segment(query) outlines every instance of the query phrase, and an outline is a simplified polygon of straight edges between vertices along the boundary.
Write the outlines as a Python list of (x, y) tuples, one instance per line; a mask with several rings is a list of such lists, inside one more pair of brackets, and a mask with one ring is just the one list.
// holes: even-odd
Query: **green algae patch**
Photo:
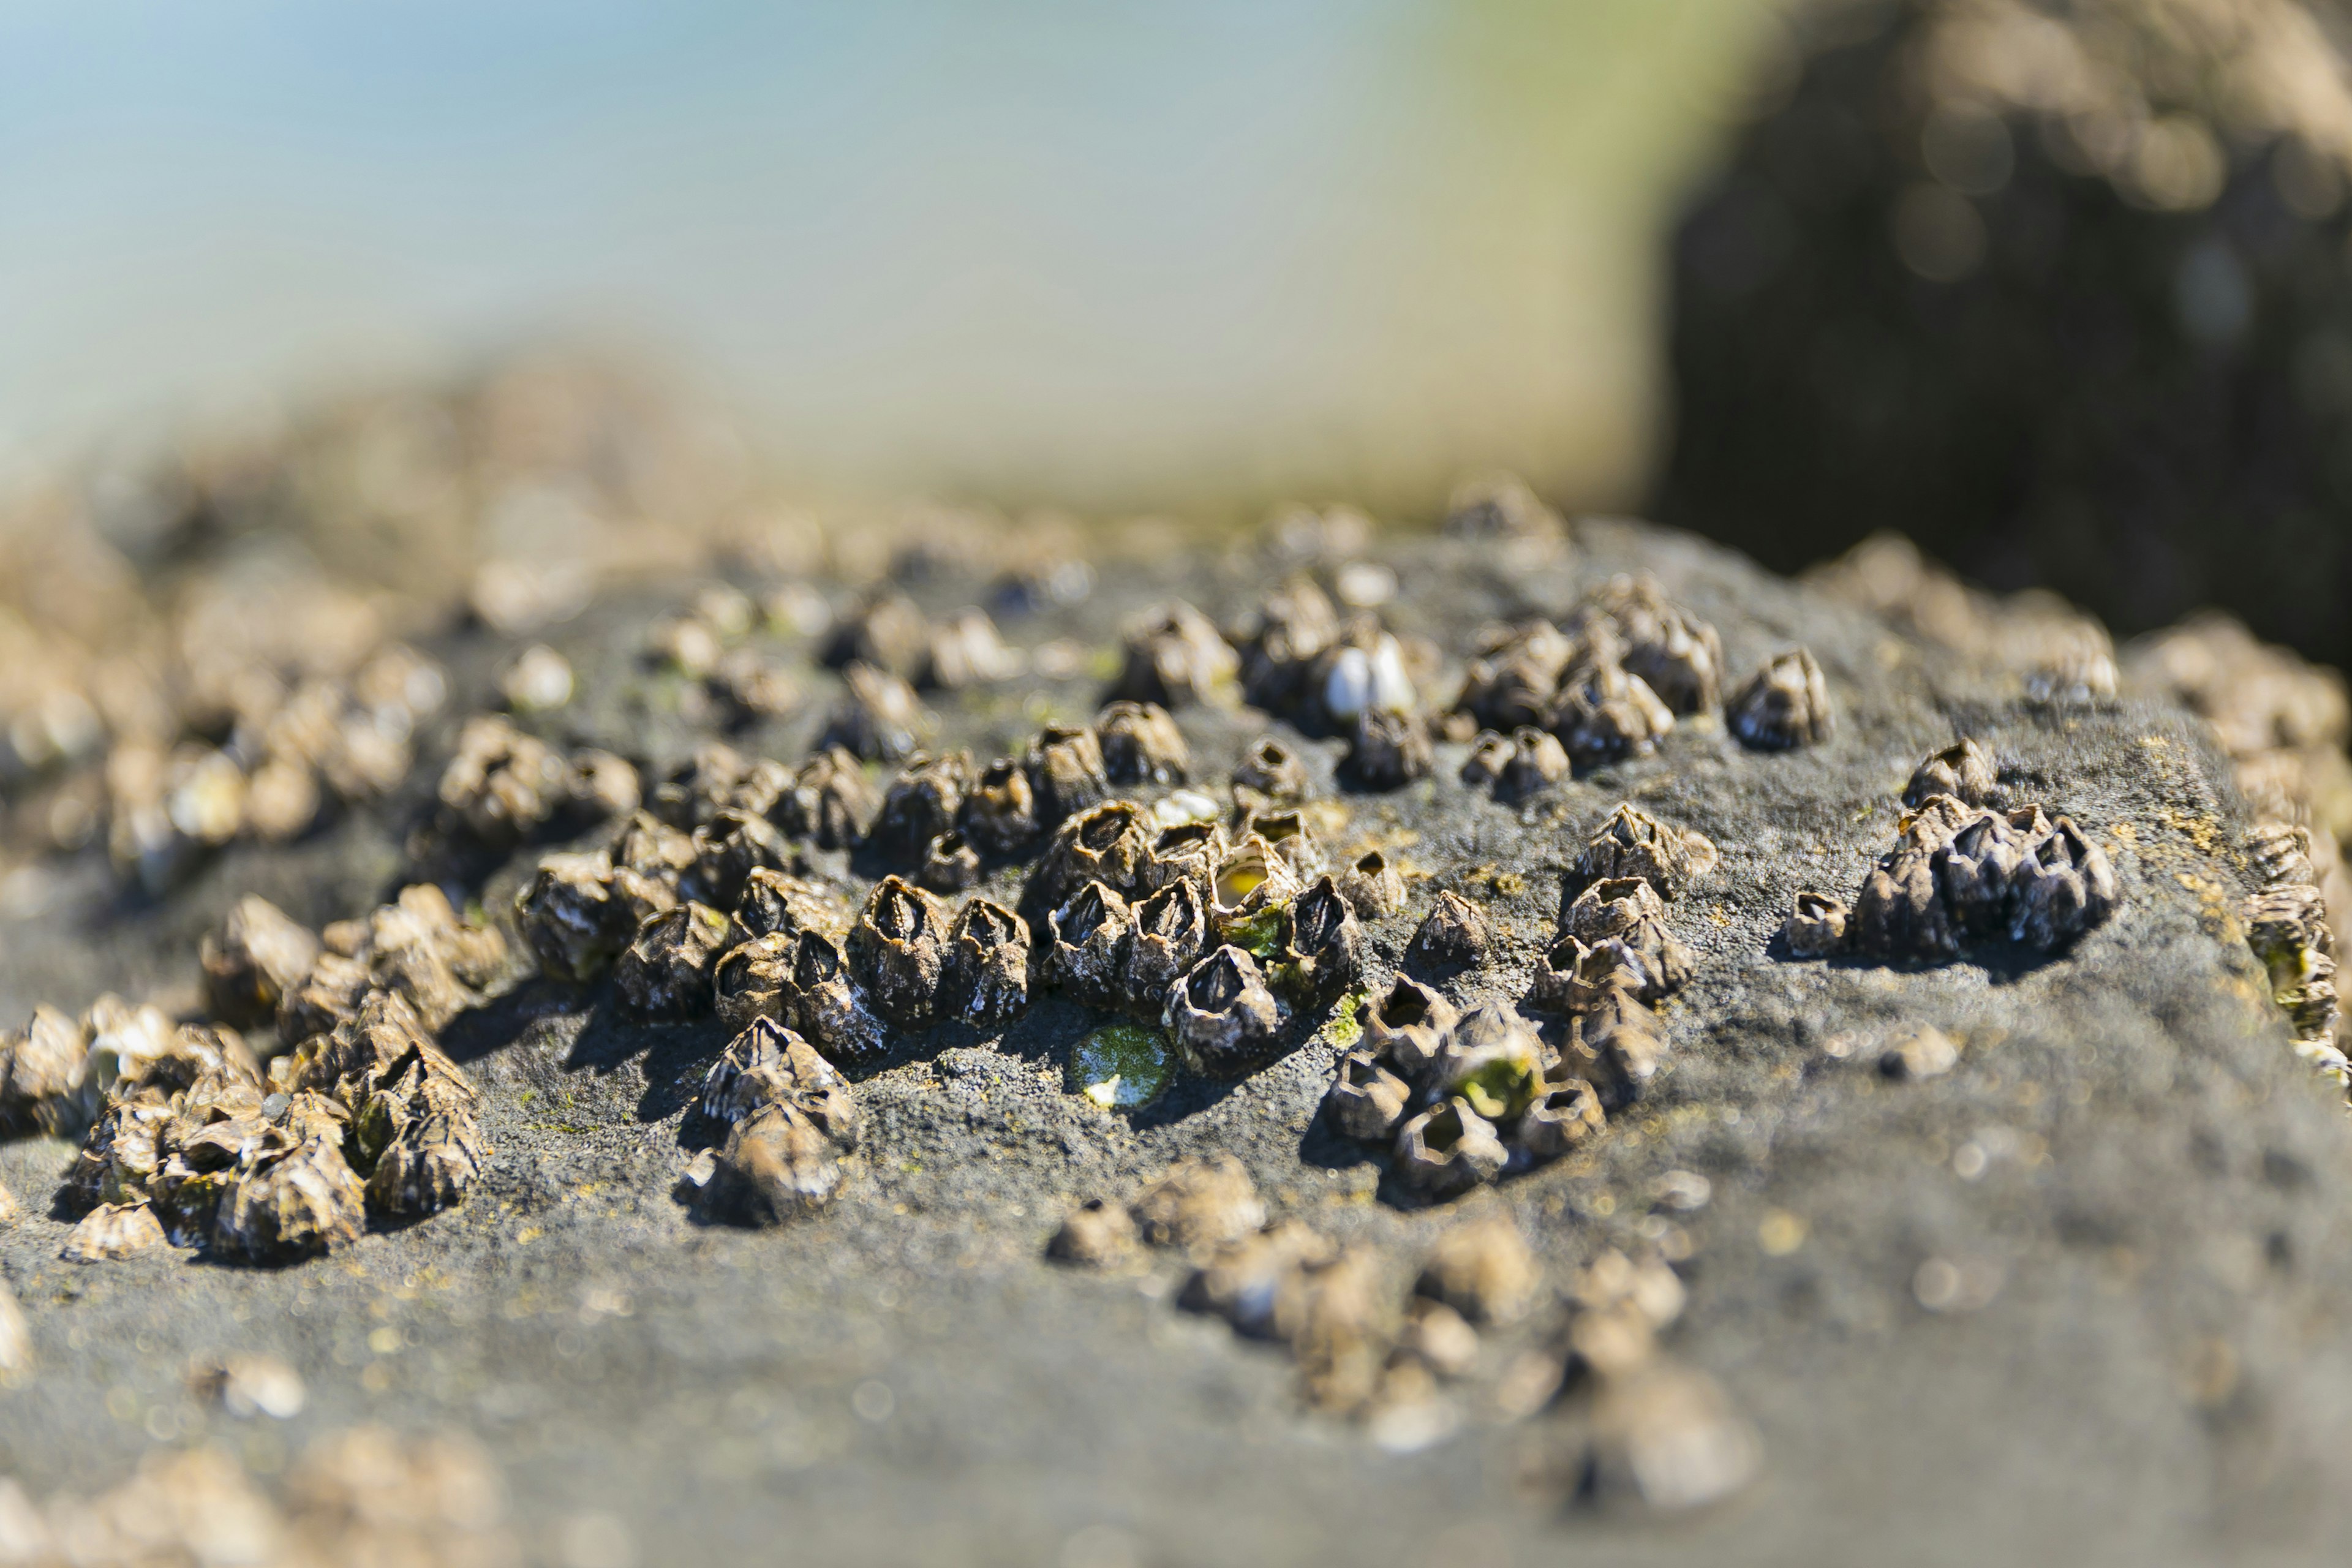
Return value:
[(1328, 1027), (1328, 1037), (1342, 1050), (1351, 1048), (1360, 1038), (1364, 1030), (1359, 1012), (1368, 1001), (1368, 993), (1357, 989), (1341, 997), (1333, 1009)]
[(1129, 1109), (1146, 1104), (1164, 1089), (1175, 1072), (1174, 1054), (1165, 1036), (1158, 1029), (1137, 1024), (1113, 1024), (1098, 1028), (1080, 1040), (1073, 1052), (1072, 1075), (1076, 1090), (1104, 1109)]
[(1225, 931), (1225, 940), (1261, 959), (1271, 958), (1281, 947), (1285, 906), (1275, 905), (1265, 908), (1246, 918), (1231, 923)]

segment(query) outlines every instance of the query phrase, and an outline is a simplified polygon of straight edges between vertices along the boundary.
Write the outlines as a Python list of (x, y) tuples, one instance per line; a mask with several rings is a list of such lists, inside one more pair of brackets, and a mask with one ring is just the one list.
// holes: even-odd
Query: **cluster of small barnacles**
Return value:
[(1781, 931), (1790, 954), (1805, 959), (1853, 952), (1879, 959), (1938, 961), (1956, 957), (1969, 945), (2003, 941), (2042, 952), (2059, 951), (2113, 915), (2120, 894), (2106, 852), (2063, 815), (2053, 819), (2038, 804), (2004, 808), (1991, 760), (1973, 740), (1964, 740), (1922, 762), (1906, 788), (1896, 842), (1866, 876), (1851, 906), (1810, 889), (1800, 893)]
[(2342, 1047), (2343, 1015), (2336, 980), (2336, 939), (2326, 903), (2315, 877), (2308, 827), (2272, 821), (2256, 826), (2248, 837), (2249, 857), (2262, 885), (2245, 902), (2245, 920), (2249, 944), (2265, 966), (2274, 1001), (2285, 1011), (2293, 1027), (2297, 1053), (2342, 1085), (2352, 1088), (2352, 1068)]
[[(417, 884), (362, 921), (338, 922), (316, 936), (257, 897), (243, 900), (202, 950), (209, 1024), (173, 1025), (160, 1010), (102, 996), (79, 1020), (43, 1006), (25, 1031), (0, 1046), (0, 1121), (83, 1139), (61, 1196), (86, 1213), (67, 1243), (67, 1256), (86, 1261), (133, 1256), (166, 1244), (203, 1247), (223, 1260), (275, 1263), (313, 1255), (355, 1240), (370, 1214), (389, 1218), (426, 1215), (458, 1202), (486, 1159), (471, 1081), (436, 1046), (435, 1033), (480, 996), (506, 963), (505, 942), (495, 931), (461, 922), (437, 888)], [(278, 1050), (264, 1067), (241, 1030), (274, 1026)]]
[[(1608, 1110), (1636, 1100), (1660, 1063), (1666, 1041), (1653, 1005), (1689, 980), (1691, 955), (1665, 927), (1664, 904), (1713, 866), (1717, 851), (1702, 836), (1666, 826), (1629, 805), (1621, 805), (1586, 846), (1575, 869), (1582, 889), (1563, 911), (1559, 938), (1540, 959), (1524, 1009), (1565, 1022), (1566, 1044), (1554, 1046), (1518, 1012), (1492, 1003), (1461, 1011), (1433, 986), (1404, 975), (1360, 1011), (1363, 1037), (1342, 1059), (1325, 1104), (1332, 1126), (1350, 1138), (1391, 1147), (1397, 1175), (1415, 1190), (1441, 1199), (1560, 1156), (1601, 1129)], [(1407, 949), (1408, 967), (1433, 976), (1462, 973), (1484, 962), (1489, 940), (1483, 915), (1457, 894), (1441, 893)]]

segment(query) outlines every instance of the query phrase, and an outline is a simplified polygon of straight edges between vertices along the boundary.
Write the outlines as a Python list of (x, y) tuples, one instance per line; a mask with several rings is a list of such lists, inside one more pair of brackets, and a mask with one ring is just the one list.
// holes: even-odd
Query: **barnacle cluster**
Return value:
[[(1781, 936), (1791, 956), (1815, 959), (1850, 952), (1882, 960), (1947, 960), (1979, 944), (2009, 942), (2040, 953), (2060, 951), (2112, 916), (2121, 897), (2113, 867), (2100, 844), (2063, 815), (2053, 818), (2039, 804), (2000, 809), (1990, 804), (1997, 786), (1989, 760), (1973, 742), (1964, 742), (1923, 761), (1905, 792), (1911, 809), (1898, 823), (1896, 842), (1867, 875), (1850, 906), (1818, 891), (1800, 892)], [(1948, 781), (1979, 804), (1939, 789)]]
[(2265, 966), (2273, 999), (2292, 1022), (2296, 1052), (2339, 1083), (2352, 1089), (2352, 1068), (2343, 1049), (2345, 1021), (2336, 983), (2336, 932), (2328, 904), (2318, 885), (2312, 856), (2313, 831), (2295, 823), (2268, 822), (2258, 825), (2249, 835), (2246, 847), (2259, 887), (2246, 900), (2244, 917), (2248, 943)]

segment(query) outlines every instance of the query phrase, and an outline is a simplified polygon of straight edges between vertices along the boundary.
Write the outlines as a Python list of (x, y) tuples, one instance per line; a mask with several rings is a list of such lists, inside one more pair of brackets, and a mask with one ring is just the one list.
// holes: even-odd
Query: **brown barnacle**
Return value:
[(793, 850), (781, 834), (763, 816), (728, 806), (691, 833), (696, 859), (693, 869), (683, 881), (681, 890), (714, 907), (731, 908), (741, 899), (754, 869), (783, 870), (793, 863)]
[(634, 924), (624, 927), (625, 913), (612, 893), (613, 867), (606, 852), (559, 853), (541, 856), (531, 881), (517, 895), (516, 924), (544, 973), (553, 978), (589, 981), (607, 967)]
[(1131, 1213), (1145, 1242), (1155, 1247), (1178, 1247), (1199, 1257), (1258, 1229), (1266, 1220), (1265, 1209), (1246, 1170), (1236, 1157), (1225, 1152), (1212, 1159), (1188, 1159), (1178, 1162), (1136, 1200)]
[(826, 745), (802, 766), (771, 814), (779, 827), (792, 837), (807, 838), (823, 850), (847, 848), (862, 839), (879, 807), (879, 796), (852, 751), (840, 745)]
[(772, 1018), (754, 1019), (730, 1044), (707, 1072), (697, 1105), (701, 1115), (714, 1122), (731, 1125), (767, 1103), (788, 1100), (800, 1100), (823, 1126), (836, 1130), (845, 1146), (854, 1146), (856, 1135), (855, 1103), (847, 1080), (803, 1037)]
[(1024, 894), (1023, 908), (1039, 921), (1088, 880), (1098, 880), (1127, 897), (1144, 891), (1152, 866), (1148, 820), (1139, 807), (1124, 801), (1108, 801), (1063, 823), (1033, 872)]
[(168, 1245), (162, 1224), (148, 1203), (142, 1201), (125, 1204), (102, 1204), (85, 1215), (68, 1236), (59, 1254), (65, 1260), (80, 1263), (123, 1260), (150, 1254)]
[(918, 885), (937, 894), (950, 895), (973, 888), (981, 880), (982, 869), (978, 854), (961, 830), (950, 830), (931, 838), (914, 878)]
[(363, 1224), (366, 1190), (345, 1160), (338, 1139), (319, 1132), (298, 1138), (278, 1128), (241, 1157), (222, 1194), (212, 1236), (213, 1250), (229, 1259), (265, 1264), (289, 1263), (357, 1241)]
[(365, 1187), (367, 1208), (383, 1215), (409, 1216), (436, 1213), (456, 1205), (480, 1174), (488, 1153), (469, 1095), (424, 1093), (407, 1084), (380, 1090), (370, 1105), (404, 1100), (397, 1129), (379, 1153)]
[(1157, 888), (1164, 888), (1180, 879), (1192, 881), (1205, 901), (1213, 895), (1216, 873), (1227, 854), (1223, 830), (1214, 822), (1199, 821), (1180, 823), (1162, 829), (1151, 843), (1149, 879)]
[(1292, 901), (1284, 952), (1277, 965), (1277, 975), (1289, 982), (1297, 996), (1312, 1006), (1329, 1006), (1355, 984), (1361, 973), (1364, 942), (1361, 925), (1331, 876), (1322, 876)]
[(580, 817), (597, 822), (625, 816), (638, 810), (643, 801), (643, 784), (637, 769), (624, 758), (602, 749), (583, 748), (573, 752), (570, 760), (565, 795), (571, 810)]
[(861, 760), (894, 762), (915, 752), (919, 730), (926, 726), (926, 717), (912, 689), (901, 677), (862, 662), (849, 664), (845, 673), (845, 689), (830, 712), (818, 745), (824, 748), (840, 747)]
[(1087, 1268), (1107, 1268), (1124, 1265), (1136, 1255), (1139, 1240), (1135, 1222), (1127, 1207), (1100, 1196), (1087, 1198), (1069, 1211), (1047, 1245), (1047, 1256), (1055, 1260)]
[(836, 936), (845, 933), (850, 919), (839, 901), (826, 889), (782, 870), (761, 868), (751, 871), (741, 897), (735, 907), (733, 919), (747, 937), (755, 938), (774, 934), (795, 935), (803, 929), (814, 929)]
[(1410, 714), (1417, 702), (1402, 643), (1370, 614), (1354, 617), (1337, 642), (1322, 650), (1307, 668), (1298, 704), (1304, 722), (1318, 727), (1347, 728), (1364, 713), (1376, 710)]
[(2105, 852), (2063, 816), (2053, 823), (2049, 833), (2030, 847), (2016, 874), (2010, 925), (2011, 939), (2040, 951), (2054, 951), (2103, 922), (2113, 913), (2118, 899), (2116, 878)]
[(1589, 596), (1570, 625), (1577, 631), (1604, 616), (1623, 646), (1623, 668), (1642, 679), (1677, 715), (1704, 712), (1717, 706), (1724, 666), (1719, 637), (1712, 626), (1665, 597), (1659, 584), (1649, 574), (1620, 574)]
[(1264, 1063), (1278, 1048), (1284, 1015), (1251, 954), (1229, 943), (1206, 955), (1183, 979), (1169, 988), (1160, 1020), (1175, 1042), (1188, 1068), (1205, 1076), (1235, 1078)]
[(1516, 1133), (1518, 1143), (1537, 1161), (1549, 1161), (1565, 1154), (1601, 1130), (1606, 1121), (1597, 1090), (1582, 1078), (1570, 1077), (1547, 1080), (1538, 1097), (1521, 1116)]
[(1735, 737), (1748, 747), (1763, 750), (1783, 750), (1826, 742), (1834, 730), (1834, 716), (1823, 674), (1810, 651), (1800, 646), (1773, 657), (1732, 698), (1727, 708), (1727, 724)]
[(1093, 730), (1084, 726), (1048, 725), (1031, 740), (1023, 760), (1031, 788), (1039, 824), (1056, 825), (1103, 802), (1109, 793), (1102, 748)]
[(1579, 877), (1588, 882), (1611, 879), (1637, 878), (1646, 881), (1661, 899), (1672, 900), (1715, 867), (1719, 858), (1713, 843), (1696, 831), (1671, 827), (1629, 804), (1621, 804), (1587, 843), (1575, 866)]
[(1438, 892), (1430, 910), (1413, 934), (1407, 950), (1406, 963), (1416, 972), (1436, 975), (1453, 974), (1485, 963), (1491, 941), (1489, 926), (1484, 912), (1459, 894), (1447, 890)]
[(713, 1005), (719, 1021), (730, 1029), (742, 1030), (760, 1018), (781, 1019), (791, 1016), (797, 999), (793, 981), (798, 931), (780, 931), (745, 942), (728, 950), (717, 962), (712, 979)]
[(1674, 714), (1641, 677), (1627, 672), (1611, 658), (1588, 661), (1570, 673), (1552, 721), (1554, 730), (1577, 764), (1590, 767), (1651, 753), (1675, 725)]
[(1261, 838), (1250, 834), (1231, 848), (1219, 865), (1210, 889), (1211, 927), (1221, 940), (1235, 942), (1255, 952), (1272, 954), (1281, 933), (1285, 910), (1299, 890), (1297, 879), (1288, 862)]
[(985, 855), (1000, 857), (1016, 853), (1033, 841), (1041, 830), (1033, 792), (1027, 774), (1013, 759), (998, 759), (982, 771), (964, 799), (961, 821), (961, 830), (975, 847)]
[(1953, 922), (1966, 933), (1985, 938), (2002, 935), (2009, 922), (2014, 888), (2024, 859), (2033, 850), (2033, 843), (2020, 834), (2004, 816), (1987, 810), (1966, 821), (1933, 858), (1938, 886)]
[(1194, 1271), (1179, 1294), (1179, 1303), (1186, 1309), (1224, 1318), (1236, 1331), (1254, 1337), (1273, 1337), (1276, 1330), (1276, 1304), (1305, 1267), (1329, 1262), (1335, 1252), (1329, 1241), (1298, 1220), (1286, 1219), (1225, 1244)]
[(697, 747), (692, 755), (655, 786), (646, 805), (653, 816), (678, 830), (686, 831), (709, 820), (732, 800), (734, 792), (751, 772), (751, 763), (733, 748), (714, 741)]
[(1263, 813), (1251, 816), (1244, 833), (1260, 838), (1287, 864), (1294, 875), (1302, 881), (1321, 873), (1326, 863), (1323, 849), (1299, 811), (1288, 810), (1277, 813)]
[(1525, 1316), (1541, 1293), (1542, 1276), (1533, 1252), (1507, 1212), (1491, 1207), (1486, 1214), (1454, 1225), (1439, 1234), (1414, 1287), (1416, 1295), (1444, 1303), (1473, 1324), (1508, 1325)]
[(400, 991), (415, 1005), (428, 1030), (438, 1030), (459, 1012), (479, 1001), (478, 992), (502, 970), (506, 955), (505, 941), (496, 928), (463, 923), (439, 887), (422, 882), (404, 888), (394, 902), (378, 907), (369, 918), (369, 976), (373, 986)]
[(836, 1146), (822, 1127), (796, 1103), (789, 1100), (767, 1102), (734, 1123), (717, 1160), (703, 1200), (709, 1208), (754, 1225), (777, 1225), (818, 1215), (837, 1196), (844, 1176)]
[(1374, 1053), (1409, 1080), (1418, 1079), (1441, 1052), (1458, 1016), (1453, 1005), (1430, 986), (1400, 975), (1381, 996), (1366, 1004), (1358, 1014), (1363, 1027), (1361, 1048)]
[(1578, 1020), (1575, 1036), (1576, 1059), (1591, 1061), (1603, 1076), (1612, 1103), (1622, 1105), (1638, 1099), (1661, 1065), (1667, 1044), (1659, 1016), (1628, 986), (1612, 986), (1603, 991)]
[(1509, 1127), (1540, 1091), (1544, 1079), (1544, 1045), (1535, 1030), (1515, 1014), (1491, 1003), (1472, 1009), (1459, 1019), (1425, 1076), (1424, 1101), (1456, 1098), (1491, 1123)]
[(1456, 710), (1499, 735), (1528, 726), (1546, 726), (1552, 721), (1559, 679), (1576, 653), (1576, 644), (1547, 621), (1539, 619), (1490, 632), (1469, 668)]
[(878, 1014), (888, 1022), (907, 1029), (921, 1029), (933, 1016), (947, 951), (949, 913), (935, 897), (895, 875), (879, 881), (848, 937), (847, 952), (852, 970)]
[(1157, 607), (1123, 632), (1122, 668), (1110, 694), (1114, 699), (1172, 708), (1203, 700), (1234, 679), (1242, 659), (1204, 615), (1191, 605), (1178, 601)]
[(634, 814), (612, 848), (614, 865), (675, 885), (695, 866), (696, 851), (690, 834), (663, 821), (646, 810)]
[(2338, 1040), (2342, 1026), (2342, 1010), (2334, 958), (2314, 953), (2301, 980), (2273, 991), (2273, 1000), (2287, 1015), (2297, 1044), (2319, 1048), (2304, 1052), (2316, 1066), (2338, 1072), (2340, 1083), (2344, 1064)]
[(950, 690), (1007, 679), (1020, 673), (1024, 662), (1023, 656), (1004, 643), (993, 620), (982, 608), (968, 606), (950, 615), (930, 630), (929, 656), (919, 678), (924, 685)]
[(1853, 946), (1859, 952), (1881, 958), (1945, 959), (1959, 952), (1959, 934), (1938, 886), (1931, 856), (1906, 848), (1888, 855), (1864, 879), (1848, 922)]
[(916, 753), (886, 789), (881, 806), (867, 837), (867, 843), (888, 865), (908, 868), (921, 862), (932, 839), (954, 829), (973, 777), (970, 752), (957, 750), (936, 757)]
[(1210, 933), (1208, 911), (1199, 885), (1189, 878), (1180, 877), (1163, 882), (1159, 889), (1133, 907), (1132, 934), (1119, 984), (1120, 997), (1129, 1007), (1150, 1014), (1160, 1006), (1171, 985), (1191, 971), (1207, 944)]
[(1491, 786), (1500, 778), (1515, 754), (1515, 742), (1506, 735), (1488, 730), (1480, 732), (1475, 739), (1459, 773), (1462, 783), (1475, 787)]
[(1095, 726), (1101, 748), (1107, 777), (1113, 783), (1181, 784), (1186, 781), (1190, 765), (1190, 750), (1169, 711), (1156, 702), (1121, 700), (1109, 703), (1097, 717)]
[(1506, 802), (1521, 802), (1556, 784), (1569, 773), (1570, 759), (1559, 740), (1543, 730), (1524, 726), (1515, 731), (1510, 742), (1510, 752), (1496, 773), (1493, 788), (1497, 798)]
[(45, 1005), (37, 1006), (26, 1028), (0, 1042), (0, 1131), (68, 1133), (85, 1124), (83, 1091), (89, 1043), (80, 1024), (69, 1016)]
[(199, 951), (207, 1011), (216, 1019), (240, 1028), (256, 1027), (273, 1020), (281, 997), (307, 975), (320, 951), (317, 937), (267, 900), (250, 894), (238, 901), (217, 931), (206, 933)]
[(1245, 618), (1234, 639), (1241, 647), (1243, 691), (1249, 704), (1272, 711), (1286, 711), (1298, 699), (1310, 662), (1340, 635), (1338, 613), (1330, 600), (1312, 580), (1299, 576), (1285, 584), (1267, 595)]
[(64, 1181), (64, 1197), (75, 1206), (145, 1202), (152, 1195), (149, 1187), (162, 1162), (159, 1142), (163, 1131), (178, 1114), (168, 1095), (159, 1089), (113, 1095), (85, 1135)]
[(1391, 791), (1429, 775), (1434, 768), (1434, 757), (1426, 731), (1417, 717), (1382, 708), (1366, 707), (1355, 717), (1342, 766), (1343, 773), (1356, 786), (1371, 791)]
[(950, 931), (940, 991), (941, 1012), (982, 1029), (1003, 1027), (1028, 1010), (1029, 930), (1013, 911), (985, 899), (972, 899), (960, 910)]
[(1049, 916), (1043, 967), (1046, 979), (1082, 1004), (1106, 1009), (1118, 1006), (1125, 998), (1124, 978), (1135, 922), (1125, 898), (1098, 880), (1088, 880)]
[(479, 715), (466, 721), (454, 753), (438, 784), (438, 799), (474, 838), (494, 847), (509, 846), (550, 819), (569, 800), (569, 767), (562, 756), (500, 715)]
[(370, 968), (365, 959), (334, 952), (330, 942), (328, 951), (321, 953), (301, 983), (284, 994), (277, 1017), (278, 1038), (282, 1046), (292, 1047), (332, 1030), (341, 1022), (350, 1017), (370, 984)]
[(1447, 1099), (1403, 1121), (1397, 1133), (1394, 1152), (1396, 1173), (1410, 1186), (1435, 1199), (1452, 1196), (1494, 1179), (1506, 1166), (1509, 1155), (1492, 1124), (1459, 1099)]
[(1404, 893), (1402, 879), (1384, 852), (1375, 847), (1357, 858), (1342, 874), (1338, 886), (1362, 920), (1369, 921), (1391, 915), (1402, 907)]
[(616, 988), (625, 1014), (641, 1021), (673, 1021), (695, 1017), (711, 1009), (712, 974), (719, 956), (740, 937), (729, 915), (692, 900), (648, 919), (621, 957), (616, 971)]
[(2318, 879), (2310, 829), (2303, 825), (2282, 821), (2266, 821), (2256, 824), (2246, 835), (2245, 845), (2249, 861), (2260, 885), (2265, 888), (2315, 883)]
[(1660, 994), (1680, 988), (1690, 978), (1691, 960), (1687, 949), (1666, 930), (1664, 902), (1647, 881), (1637, 878), (1612, 878), (1592, 883), (1570, 904), (1565, 923), (1569, 935), (1589, 945), (1618, 944), (1641, 959), (1642, 989)]
[(836, 943), (820, 931), (803, 930), (797, 938), (793, 976), (795, 996), (790, 1024), (833, 1061), (853, 1068), (878, 1058), (887, 1049), (887, 1031)]
[(1386, 1141), (1403, 1118), (1412, 1096), (1411, 1085), (1383, 1064), (1379, 1053), (1360, 1048), (1342, 1057), (1333, 1083), (1325, 1099), (1326, 1116), (1335, 1129), (1346, 1136), (1364, 1142)]
[(835, 622), (834, 631), (823, 652), (823, 661), (828, 668), (844, 668), (861, 664), (911, 679), (922, 672), (930, 657), (932, 643), (931, 626), (920, 609), (902, 593), (887, 586), (877, 590)]
[(2335, 941), (2325, 900), (2319, 889), (2308, 884), (2290, 883), (2263, 889), (2247, 899), (2244, 913), (2248, 944), (2264, 964), (2274, 990), (2284, 990), (2302, 984), (2315, 970), (2315, 958), (2333, 955)]
[(1801, 890), (1796, 895), (1791, 911), (1783, 923), (1781, 934), (1790, 955), (1802, 959), (1832, 957), (1846, 952), (1851, 944), (1851, 915), (1844, 902), (1832, 897), (1811, 890)]
[(1923, 760), (1911, 776), (1902, 795), (1905, 805), (1916, 808), (1932, 796), (1940, 795), (1956, 798), (1971, 806), (1982, 807), (1994, 805), (2000, 792), (1992, 760), (1974, 739), (1965, 738)]
[(1273, 736), (1265, 736), (1253, 744), (1232, 773), (1235, 789), (1249, 790), (1275, 801), (1295, 801), (1305, 798), (1309, 785), (1304, 763), (1286, 744)]

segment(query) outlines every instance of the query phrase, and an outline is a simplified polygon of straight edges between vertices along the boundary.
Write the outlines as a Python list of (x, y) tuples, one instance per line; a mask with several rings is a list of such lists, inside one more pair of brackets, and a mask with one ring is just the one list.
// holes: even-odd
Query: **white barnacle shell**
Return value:
[(1411, 712), (1417, 697), (1405, 668), (1401, 646), (1393, 634), (1381, 633), (1368, 648), (1351, 646), (1339, 649), (1332, 660), (1322, 694), (1325, 709), (1334, 721), (1346, 723), (1368, 709), (1386, 711)]

